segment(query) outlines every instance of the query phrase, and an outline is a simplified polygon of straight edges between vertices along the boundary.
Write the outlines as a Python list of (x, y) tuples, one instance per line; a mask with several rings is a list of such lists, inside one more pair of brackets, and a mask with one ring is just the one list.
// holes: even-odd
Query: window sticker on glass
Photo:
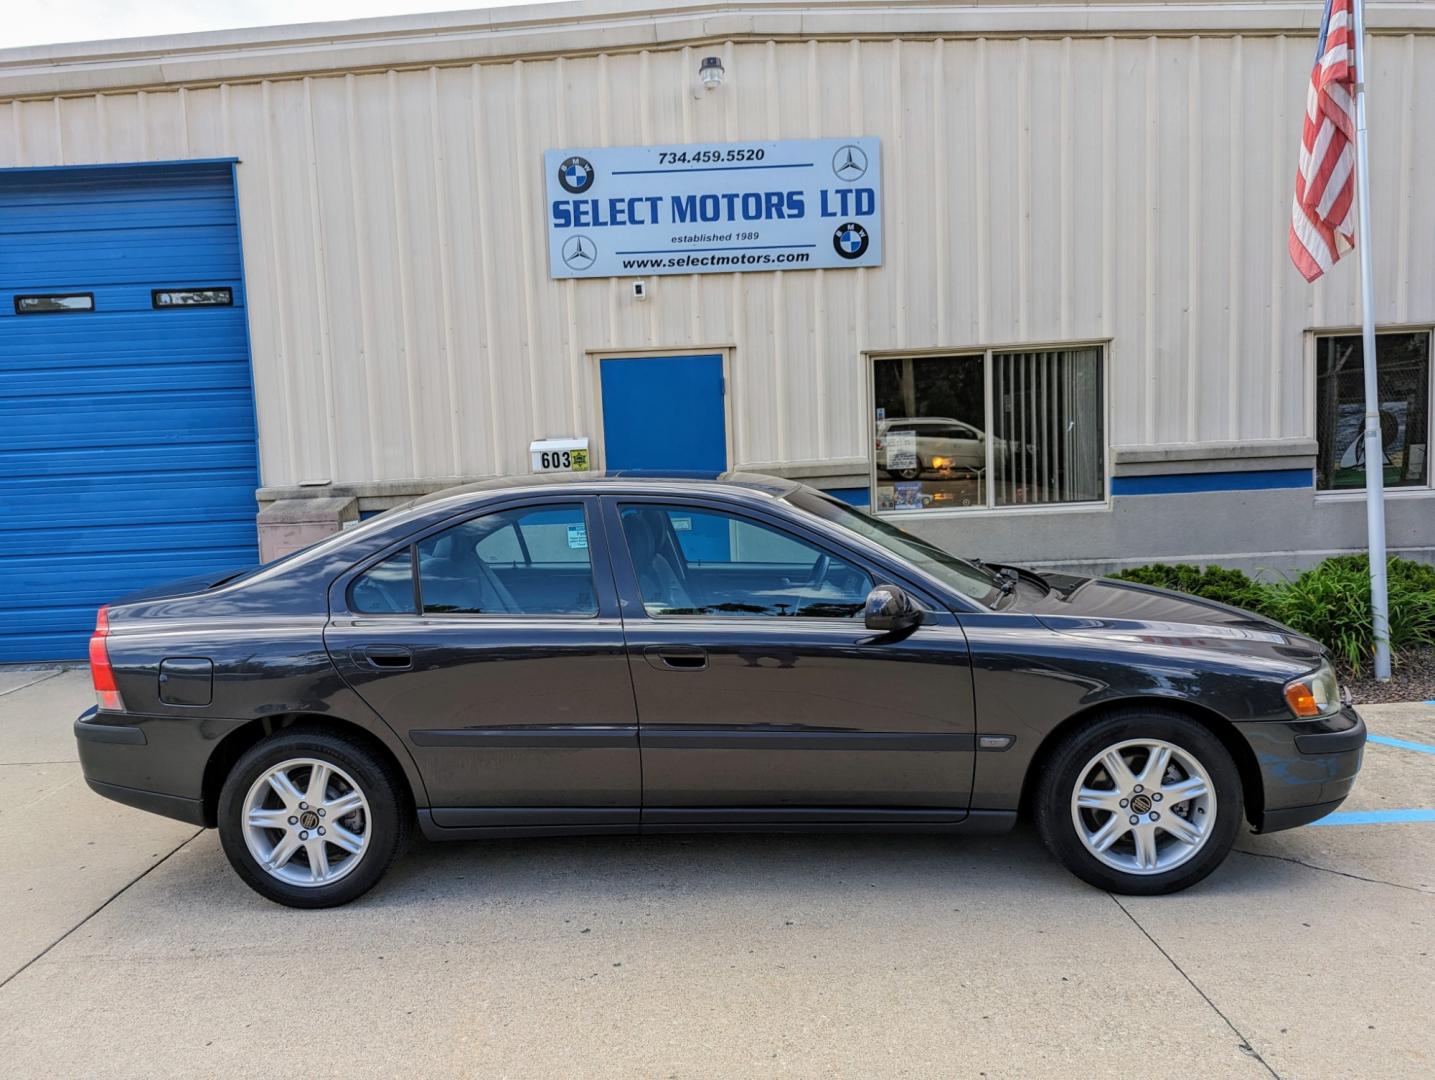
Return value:
[(586, 524), (568, 524), (567, 529), (567, 544), (570, 549), (586, 549), (588, 545), (586, 533)]
[(689, 517), (672, 516), (670, 520), (674, 531), (692, 531), (692, 519)]
[(94, 298), (92, 292), (72, 294), (19, 295), (14, 297), (14, 308), (17, 315), (33, 314), (90, 312), (94, 310)]

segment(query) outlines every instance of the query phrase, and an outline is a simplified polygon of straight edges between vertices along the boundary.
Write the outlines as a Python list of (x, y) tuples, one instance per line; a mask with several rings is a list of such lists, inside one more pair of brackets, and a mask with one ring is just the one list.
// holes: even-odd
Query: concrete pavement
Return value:
[[(1426, 1077), (1435, 1073), (1435, 823), (1335, 826), (1241, 839), (1229, 862), (1195, 891), (1160, 899), (1115, 898), (1078, 882), (1047, 858), (1028, 828), (998, 840), (905, 836), (727, 836), (573, 839), (418, 846), (371, 895), (342, 910), (297, 913), (262, 901), (231, 874), (213, 834), (123, 808), (90, 793), (80, 778), (68, 725), (91, 698), (80, 670), (26, 682), (0, 672), (0, 926), (0, 1072), (12, 1077), (302, 1076), (545, 1077), (881, 1076)], [(1435, 754), (1373, 744), (1351, 809), (1435, 807)], [(1435, 706), (1373, 706), (1363, 710), (1374, 732), (1435, 745)]]

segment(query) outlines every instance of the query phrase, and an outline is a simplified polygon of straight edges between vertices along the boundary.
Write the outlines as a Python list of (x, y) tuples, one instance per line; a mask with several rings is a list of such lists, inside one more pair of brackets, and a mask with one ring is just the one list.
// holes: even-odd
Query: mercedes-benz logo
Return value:
[(832, 160), (832, 167), (835, 175), (842, 181), (853, 182), (862, 178), (868, 169), (868, 158), (864, 151), (854, 144), (847, 144), (838, 148)]
[(582, 271), (591, 267), (596, 259), (597, 255), (597, 249), (593, 242), (586, 236), (580, 234), (571, 236), (564, 241), (561, 251), (561, 256), (565, 265), (576, 271)]
[(858, 222), (848, 222), (838, 226), (834, 233), (833, 240), (834, 251), (844, 259), (857, 259), (867, 251), (869, 244), (869, 232)]
[(594, 182), (596, 175), (592, 165), (586, 158), (575, 155), (569, 157), (562, 162), (558, 170), (558, 179), (561, 186), (571, 194), (580, 194), (588, 190)]

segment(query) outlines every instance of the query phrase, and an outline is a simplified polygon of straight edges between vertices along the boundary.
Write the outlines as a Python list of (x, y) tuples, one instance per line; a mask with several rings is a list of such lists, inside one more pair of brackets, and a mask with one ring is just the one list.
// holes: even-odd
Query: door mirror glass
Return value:
[(916, 627), (923, 621), (923, 611), (903, 589), (894, 585), (877, 585), (868, 593), (865, 604), (865, 625), (867, 629), (882, 633), (898, 632)]

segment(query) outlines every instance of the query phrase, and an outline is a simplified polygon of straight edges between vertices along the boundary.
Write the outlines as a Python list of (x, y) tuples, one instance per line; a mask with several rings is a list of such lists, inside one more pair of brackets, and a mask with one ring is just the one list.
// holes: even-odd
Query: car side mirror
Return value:
[(869, 592), (864, 605), (865, 628), (878, 633), (892, 633), (905, 631), (917, 627), (923, 620), (923, 611), (903, 589), (894, 585), (878, 585)]

